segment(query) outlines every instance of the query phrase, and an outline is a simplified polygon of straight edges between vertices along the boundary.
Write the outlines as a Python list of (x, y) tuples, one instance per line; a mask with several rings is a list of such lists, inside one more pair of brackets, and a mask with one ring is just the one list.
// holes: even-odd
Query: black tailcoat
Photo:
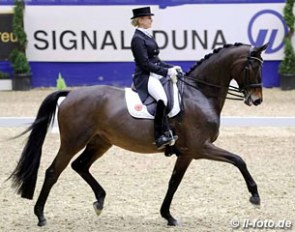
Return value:
[(141, 31), (136, 29), (131, 42), (131, 48), (135, 61), (136, 66), (135, 68), (135, 72), (133, 76), (133, 81), (135, 89), (136, 88), (141, 99), (143, 102), (147, 98), (148, 94), (148, 79), (151, 72), (166, 77), (169, 68), (173, 67), (173, 66), (162, 61), (158, 57), (159, 53), (159, 49), (158, 45), (155, 40), (155, 39), (150, 37)]

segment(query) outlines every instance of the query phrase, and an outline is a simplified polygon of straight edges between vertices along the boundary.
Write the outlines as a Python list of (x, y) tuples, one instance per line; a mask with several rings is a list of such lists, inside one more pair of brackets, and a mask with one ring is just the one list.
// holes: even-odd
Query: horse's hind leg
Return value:
[(257, 186), (254, 180), (248, 170), (246, 164), (243, 159), (239, 156), (217, 147), (210, 143), (205, 144), (205, 154), (204, 152), (205, 157), (203, 157), (203, 158), (226, 162), (230, 163), (234, 165), (239, 169), (243, 176), (247, 185), (247, 187), (252, 196), (250, 197), (250, 201), (252, 204), (259, 205), (260, 203), (260, 198), (258, 193)]
[(39, 197), (34, 208), (34, 212), (35, 214), (38, 218), (38, 226), (43, 226), (46, 224), (46, 220), (44, 216), (44, 207), (52, 186), (57, 182), (58, 178), (62, 172), (66, 167), (75, 153), (76, 152), (65, 152), (62, 147), (61, 147), (56, 157), (50, 166), (46, 171), (45, 178)]
[(93, 205), (97, 215), (99, 215), (102, 211), (106, 194), (106, 193), (102, 187), (95, 179), (91, 174), (89, 171), (89, 169), (93, 163), (105, 153), (112, 145), (108, 143), (103, 140), (98, 136), (97, 136), (91, 140), (86, 147), (86, 148), (82, 153), (72, 164), (72, 168), (89, 184), (93, 191), (97, 200)]

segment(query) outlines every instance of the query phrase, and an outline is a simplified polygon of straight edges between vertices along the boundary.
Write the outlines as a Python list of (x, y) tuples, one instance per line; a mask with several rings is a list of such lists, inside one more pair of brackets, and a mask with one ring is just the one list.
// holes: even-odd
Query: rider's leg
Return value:
[(159, 79), (153, 76), (150, 76), (148, 84), (148, 90), (152, 97), (154, 97), (157, 101), (157, 105), (154, 123), (155, 137), (156, 144), (158, 148), (158, 149), (162, 149), (167, 145), (172, 145), (174, 144), (177, 137), (172, 135), (169, 125), (167, 115), (166, 109), (167, 103), (167, 98), (164, 90), (162, 85), (159, 80)]
[(160, 76), (156, 75), (150, 75), (148, 83), (148, 91), (151, 96), (158, 102), (160, 100), (162, 100), (165, 106), (167, 106), (167, 97), (164, 89), (158, 77)]

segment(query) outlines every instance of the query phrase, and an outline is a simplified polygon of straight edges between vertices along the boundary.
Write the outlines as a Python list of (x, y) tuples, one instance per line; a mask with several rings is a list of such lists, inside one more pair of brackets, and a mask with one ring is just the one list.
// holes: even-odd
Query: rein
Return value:
[[(193, 81), (194, 82), (203, 84), (208, 86), (217, 88), (222, 89), (228, 89), (227, 95), (228, 94), (235, 97), (226, 97), (226, 99), (233, 100), (238, 100), (243, 101), (244, 99), (244, 95), (239, 95), (244, 93), (243, 92), (243, 91), (236, 87), (231, 85), (227, 86), (216, 85), (202, 80), (192, 78), (192, 77), (185, 75), (180, 75), (182, 76), (177, 79), (183, 82), (183, 83), (193, 88), (198, 90), (199, 89), (197, 86), (193, 85), (186, 81), (185, 82), (185, 78), (186, 78)], [(239, 93), (241, 94), (236, 94)]]
[[(202, 80), (196, 79), (182, 73), (179, 76), (178, 80), (182, 81), (185, 84), (195, 89), (199, 89), (198, 87), (189, 83), (190, 82), (185, 81), (185, 77), (186, 78), (194, 82), (203, 84), (208, 86), (217, 88), (222, 89), (228, 89), (228, 90), (227, 94), (235, 97), (228, 97), (227, 95), (226, 99), (233, 100), (238, 100), (242, 101), (245, 99), (245, 95), (246, 91), (245, 88), (239, 88), (231, 85), (227, 86), (216, 85)], [(241, 71), (245, 71), (244, 78), (247, 83), (248, 79), (248, 70), (249, 70), (247, 66), (249, 64), (249, 60), (254, 60), (258, 61), (261, 66), (263, 64), (263, 60), (259, 58), (251, 56), (247, 56), (246, 64), (244, 69)], [(246, 88), (247, 87), (252, 88), (261, 87), (263, 83), (255, 83), (253, 84), (247, 84)]]

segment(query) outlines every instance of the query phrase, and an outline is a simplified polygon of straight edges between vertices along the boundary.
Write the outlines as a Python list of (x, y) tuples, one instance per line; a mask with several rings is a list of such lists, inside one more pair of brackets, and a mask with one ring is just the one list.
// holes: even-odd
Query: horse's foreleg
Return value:
[(192, 159), (184, 157), (184, 153), (182, 155), (178, 157), (171, 177), (169, 183), (168, 189), (160, 210), (161, 214), (161, 216), (167, 220), (168, 221), (168, 225), (173, 226), (177, 226), (178, 224), (177, 220), (170, 214), (170, 206), (174, 195), (186, 171)]
[(73, 156), (68, 156), (63, 153), (60, 149), (56, 157), (50, 166), (46, 171), (45, 178), (41, 191), (35, 206), (34, 208), (34, 212), (35, 214), (38, 218), (38, 226), (42, 226), (46, 225), (46, 219), (44, 216), (44, 207), (52, 186), (57, 182), (58, 178), (64, 169), (65, 169), (72, 157)]
[(106, 194), (105, 190), (102, 187), (89, 172), (89, 169), (93, 163), (105, 153), (112, 145), (105, 142), (103, 142), (97, 138), (91, 141), (81, 155), (72, 163), (72, 167), (89, 185), (92, 189), (94, 193), (97, 200), (97, 201), (93, 203), (93, 205), (97, 215), (99, 215), (102, 211)]
[(226, 162), (230, 163), (234, 165), (239, 169), (243, 176), (247, 185), (247, 187), (252, 196), (250, 197), (250, 201), (252, 204), (259, 205), (260, 203), (260, 198), (258, 193), (257, 186), (254, 180), (248, 170), (246, 164), (243, 159), (239, 156), (217, 147), (210, 143), (205, 144), (205, 156), (204, 158), (213, 160)]

